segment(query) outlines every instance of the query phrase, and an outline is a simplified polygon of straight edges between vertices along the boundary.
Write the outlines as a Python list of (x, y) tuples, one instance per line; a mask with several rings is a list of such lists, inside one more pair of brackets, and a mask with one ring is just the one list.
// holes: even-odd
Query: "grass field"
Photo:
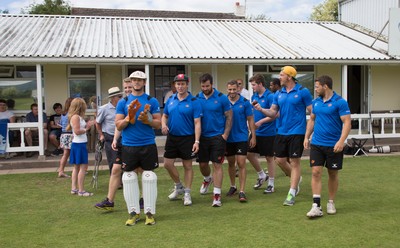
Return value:
[[(197, 193), (202, 179), (197, 164), (195, 168), (195, 178), (192, 195), (193, 205), (185, 208), (181, 201), (169, 201), (167, 197), (172, 186), (172, 182), (164, 168), (158, 168), (158, 196), (156, 220), (157, 224), (153, 226), (146, 226), (143, 221), (132, 227), (123, 226), (128, 216), (121, 189), (117, 194), (115, 212), (108, 213), (94, 208), (94, 204), (104, 198), (107, 192), (108, 176), (106, 171), (102, 171), (99, 180), (99, 187), (94, 196), (85, 198), (70, 195), (70, 180), (56, 178), (54, 173), (6, 175), (0, 176), (0, 181), (2, 204), (0, 212), (0, 247), (262, 247), (399, 247), (400, 243), (399, 181), (400, 169), (400, 156), (388, 156), (386, 157), (361, 157), (345, 159), (345, 168), (340, 174), (340, 184), (336, 202), (337, 214), (333, 216), (324, 215), (321, 219), (309, 220), (305, 215), (310, 208), (312, 202), (310, 169), (307, 165), (307, 161), (302, 161), (303, 182), (301, 191), (293, 207), (283, 207), (282, 203), (288, 191), (289, 181), (280, 170), (275, 180), (276, 192), (270, 195), (264, 195), (262, 190), (252, 190), (256, 175), (249, 164), (247, 188), (248, 203), (239, 203), (237, 196), (233, 198), (222, 197), (223, 206), (219, 208), (211, 208), (211, 194), (203, 196)], [(327, 197), (326, 174), (324, 172), (322, 201), (325, 212)], [(223, 194), (227, 192), (229, 187), (227, 174), (225, 172)], [(86, 180), (89, 190), (90, 176)]]

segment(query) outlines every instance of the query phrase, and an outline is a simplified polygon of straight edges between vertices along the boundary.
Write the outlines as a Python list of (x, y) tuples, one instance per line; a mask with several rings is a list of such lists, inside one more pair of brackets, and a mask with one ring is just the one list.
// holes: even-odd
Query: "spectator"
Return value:
[(86, 133), (91, 127), (95, 121), (91, 120), (87, 122), (83, 119), (85, 115), (86, 109), (86, 102), (81, 98), (75, 98), (71, 103), (68, 113), (68, 117), (69, 123), (66, 130), (71, 130), (73, 133), (73, 137), (71, 146), (70, 157), (70, 164), (74, 166), (72, 173), (71, 192), (72, 195), (77, 195), (83, 197), (88, 197), (93, 195), (93, 193), (85, 191), (84, 186), (84, 182), (88, 164), (87, 137)]
[[(29, 112), (26, 116), (26, 122), (38, 122), (38, 105), (37, 103), (33, 103), (32, 105), (31, 103), (31, 112)], [(49, 157), (50, 153), (47, 149), (48, 139), (47, 118), (46, 114), (43, 111), (43, 135), (44, 141), (45, 155)], [(38, 129), (36, 128), (29, 128), (25, 129), (25, 138), (28, 145), (28, 146), (32, 146), (33, 144), (33, 137), (37, 137), (38, 135)], [(27, 152), (25, 157), (31, 157), (33, 156), (33, 152)]]
[(250, 92), (247, 90), (245, 86), (246, 86), (242, 79), (238, 79), (236, 80), (239, 88), (238, 89), (238, 93), (245, 98), (245, 99), (250, 100), (251, 96)]
[(60, 148), (63, 149), (62, 158), (61, 156), (58, 172), (58, 177), (61, 178), (70, 178), (70, 176), (66, 174), (65, 175), (64, 169), (65, 167), (70, 154), (71, 145), (73, 136), (71, 131), (66, 130), (67, 127), (69, 122), (68, 119), (68, 113), (71, 103), (73, 99), (72, 97), (66, 99), (64, 106), (64, 110), (61, 116), (60, 121), (60, 125), (62, 129), (62, 133), (60, 137)]
[[(9, 111), (7, 108), (7, 101), (4, 99), (0, 99), (0, 125), (1, 135), (0, 133), (1, 138), (0, 143), (5, 146), (4, 147), (3, 151), (0, 151), (0, 153), (5, 153), (6, 138), (7, 132), (7, 123), (14, 123), (16, 118), (13, 112)], [(9, 131), (9, 139), (10, 145), (12, 144), (14, 137), (14, 133), (13, 131)]]
[(175, 85), (175, 81), (174, 81), (170, 83), (170, 87), (171, 87), (170, 91), (167, 92), (164, 97), (164, 107), (166, 103), (171, 96), (177, 92)]
[(57, 156), (63, 153), (63, 151), (60, 147), (60, 145), (59, 141), (62, 131), (62, 127), (60, 124), (61, 117), (62, 111), (62, 104), (60, 103), (56, 103), (53, 105), (53, 109), (55, 112), (55, 114), (50, 116), (49, 123), (50, 127), (50, 131), (49, 138), (50, 143), (54, 145), (56, 149), (52, 152), (51, 156)]

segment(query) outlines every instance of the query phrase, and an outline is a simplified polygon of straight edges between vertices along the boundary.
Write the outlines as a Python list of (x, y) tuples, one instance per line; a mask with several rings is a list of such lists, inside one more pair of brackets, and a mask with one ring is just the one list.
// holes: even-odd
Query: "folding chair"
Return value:
[(365, 152), (364, 147), (364, 146), (368, 139), (360, 139), (352, 138), (352, 143), (353, 141), (352, 147), (353, 145), (354, 150), (357, 150), (356, 151), (353, 156), (353, 157), (357, 156), (361, 151), (364, 155), (368, 156), (369, 155)]

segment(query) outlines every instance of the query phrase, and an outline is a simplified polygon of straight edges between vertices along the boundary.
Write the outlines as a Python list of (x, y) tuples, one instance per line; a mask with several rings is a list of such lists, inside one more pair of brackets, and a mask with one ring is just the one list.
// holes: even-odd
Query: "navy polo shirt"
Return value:
[(277, 105), (280, 112), (279, 123), (277, 134), (282, 135), (304, 135), (306, 130), (306, 107), (312, 104), (312, 97), (308, 89), (296, 83), (295, 87), (288, 93), (284, 87), (274, 95), (273, 105)]
[(248, 140), (248, 134), (247, 117), (252, 116), (253, 116), (252, 106), (249, 101), (242, 96), (240, 96), (240, 98), (233, 104), (231, 103), (233, 114), (232, 126), (227, 142), (233, 143), (234, 142), (244, 142)]
[(160, 113), (159, 103), (158, 103), (157, 99), (146, 94), (142, 94), (141, 96), (134, 96), (131, 94), (126, 97), (121, 99), (118, 103), (116, 109), (116, 114), (128, 115), (128, 107), (131, 102), (136, 99), (141, 103), (141, 107), (136, 114), (136, 120), (133, 125), (129, 123), (126, 128), (122, 132), (122, 145), (127, 146), (143, 146), (148, 145), (155, 144), (155, 135), (154, 131), (152, 127), (148, 125), (143, 123), (137, 119), (141, 112), (143, 111), (146, 104), (151, 104), (150, 113), (153, 114)]
[[(269, 109), (271, 106), (273, 102), (273, 93), (271, 93), (267, 88), (264, 93), (260, 96), (258, 93), (254, 93), (251, 99), (252, 102), (257, 101), (260, 105), (261, 107), (265, 109)], [(256, 130), (256, 136), (275, 136), (276, 134), (276, 122), (275, 120), (271, 122), (264, 123), (258, 128)], [(262, 119), (266, 118), (266, 116), (260, 111), (254, 109), (254, 121), (257, 122)]]
[(312, 137), (311, 144), (316, 145), (332, 147), (335, 145), (340, 138), (342, 131), (343, 122), (340, 118), (341, 116), (350, 115), (350, 110), (347, 101), (345, 100), (334, 92), (333, 96), (325, 102), (323, 101), (322, 97), (319, 97), (314, 100), (312, 104), (312, 112), (315, 116), (314, 133)]
[(214, 88), (213, 94), (206, 99), (202, 91), (198, 94), (198, 98), (200, 102), (203, 109), (203, 116), (201, 122), (202, 136), (207, 137), (211, 137), (223, 134), (225, 129), (225, 123), (226, 119), (225, 116), (225, 112), (231, 110), (231, 105), (229, 101), (227, 96), (221, 93)]
[(168, 123), (169, 133), (176, 136), (183, 136), (194, 135), (195, 131), (194, 119), (202, 117), (202, 108), (199, 100), (190, 93), (187, 97), (181, 101), (178, 98), (177, 94), (173, 94), (167, 101), (165, 105), (164, 112), (165, 115), (168, 116)]

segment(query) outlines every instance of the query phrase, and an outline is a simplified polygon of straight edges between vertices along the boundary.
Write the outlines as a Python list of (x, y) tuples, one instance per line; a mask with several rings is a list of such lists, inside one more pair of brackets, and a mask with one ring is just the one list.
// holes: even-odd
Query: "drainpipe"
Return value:
[(250, 85), (249, 80), (253, 75), (254, 71), (253, 73), (253, 65), (248, 65), (248, 76), (246, 86), (249, 91), (249, 92), (253, 92), (253, 91)]
[(43, 118), (43, 109), (42, 88), (42, 76), (41, 78), (42, 73), (41, 66), (40, 64), (36, 64), (36, 76), (37, 86), (36, 84), (37, 90), (37, 94), (38, 114), (38, 124), (39, 144), (39, 157), (40, 161), (45, 159), (44, 154), (44, 145)]
[(347, 102), (348, 98), (348, 67), (347, 65), (342, 65), (342, 98), (346, 100)]
[(146, 82), (145, 93), (149, 95), (150, 95), (150, 71), (149, 64), (145, 64), (145, 72), (147, 80)]

